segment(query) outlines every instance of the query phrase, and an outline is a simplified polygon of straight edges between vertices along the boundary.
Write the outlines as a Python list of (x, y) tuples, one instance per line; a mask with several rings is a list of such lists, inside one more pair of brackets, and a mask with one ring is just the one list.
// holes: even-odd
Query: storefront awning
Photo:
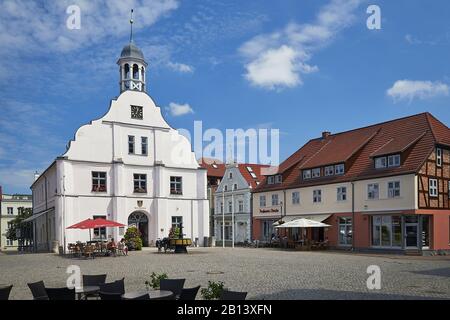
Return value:
[(30, 222), (36, 219), (53, 210), (55, 208), (51, 208), (37, 214), (35, 214), (28, 218), (22, 221), (23, 222)]
[[(314, 215), (308, 214), (306, 215), (291, 215), (285, 216), (281, 219), (284, 223), (289, 222), (294, 220), (303, 218), (306, 219), (312, 220), (318, 222), (322, 222), (331, 216), (330, 214)], [(274, 226), (278, 226), (279, 224), (279, 220), (272, 225)]]

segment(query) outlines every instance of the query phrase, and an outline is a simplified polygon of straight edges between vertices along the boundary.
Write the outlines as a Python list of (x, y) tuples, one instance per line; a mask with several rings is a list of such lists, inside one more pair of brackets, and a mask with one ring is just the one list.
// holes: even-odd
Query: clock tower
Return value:
[(145, 73), (147, 65), (142, 52), (134, 43), (133, 38), (133, 10), (131, 10), (131, 14), (130, 25), (131, 27), (130, 40), (129, 44), (125, 45), (117, 62), (119, 66), (120, 80), (120, 91), (121, 93), (127, 90), (146, 92), (146, 78)]

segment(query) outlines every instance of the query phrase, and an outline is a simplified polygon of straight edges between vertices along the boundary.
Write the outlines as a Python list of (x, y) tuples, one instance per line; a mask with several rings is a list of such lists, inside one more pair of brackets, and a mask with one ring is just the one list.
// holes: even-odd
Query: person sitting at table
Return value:
[(127, 246), (124, 238), (122, 238), (118, 244), (118, 247), (121, 252), (123, 252), (124, 255), (128, 255), (128, 248)]
[(113, 237), (112, 239), (111, 237), (111, 240), (112, 241), (108, 242), (107, 246), (107, 250), (111, 252), (111, 254), (116, 255), (116, 244)]

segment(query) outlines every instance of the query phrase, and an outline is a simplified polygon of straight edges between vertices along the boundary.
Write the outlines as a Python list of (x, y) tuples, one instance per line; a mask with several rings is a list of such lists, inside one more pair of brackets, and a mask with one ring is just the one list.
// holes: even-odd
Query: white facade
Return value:
[(16, 195), (0, 194), (0, 230), (1, 234), (0, 241), (0, 250), (4, 251), (17, 250), (18, 246), (18, 241), (14, 240), (10, 240), (6, 238), (6, 233), (8, 228), (9, 228), (8, 224), (18, 216), (20, 208), (31, 208), (32, 206), (31, 195)]
[(215, 221), (215, 235), (217, 240), (222, 241), (224, 232), (223, 226), (225, 225), (225, 241), (232, 241), (234, 237), (234, 243), (242, 243), (251, 241), (251, 189), (248, 183), (241, 173), (237, 164), (231, 164), (226, 167), (225, 173), (215, 193), (215, 213), (214, 217)]
[[(138, 226), (143, 234), (145, 245), (152, 245), (156, 239), (167, 236), (173, 223), (182, 222), (184, 235), (203, 244), (204, 238), (209, 236), (209, 220), (206, 190), (206, 170), (199, 167), (189, 141), (168, 125), (161, 115), (161, 110), (147, 94), (139, 89), (131, 89), (123, 91), (117, 99), (113, 100), (107, 113), (101, 118), (79, 128), (64, 155), (58, 158), (35, 182), (32, 186), (34, 204), (36, 244), (38, 250), (54, 250), (57, 246), (75, 242), (89, 240), (89, 232), (85, 230), (74, 230), (65, 228), (83, 220), (100, 216), (126, 225), (138, 223), (129, 217), (138, 216), (141, 220)], [(108, 228), (105, 236), (119, 240), (125, 232), (124, 228)], [(176, 186), (171, 183), (171, 179), (177, 180)], [(134, 139), (134, 146), (130, 146), (130, 139)], [(121, 81), (121, 91), (125, 88)], [(127, 57), (127, 61), (133, 58)]]

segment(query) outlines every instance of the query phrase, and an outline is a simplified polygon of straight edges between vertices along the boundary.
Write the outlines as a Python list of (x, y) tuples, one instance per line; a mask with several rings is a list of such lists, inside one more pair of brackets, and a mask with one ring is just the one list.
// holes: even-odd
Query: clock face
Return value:
[(131, 106), (131, 118), (133, 119), (137, 119), (142, 120), (143, 118), (143, 107), (139, 106)]

